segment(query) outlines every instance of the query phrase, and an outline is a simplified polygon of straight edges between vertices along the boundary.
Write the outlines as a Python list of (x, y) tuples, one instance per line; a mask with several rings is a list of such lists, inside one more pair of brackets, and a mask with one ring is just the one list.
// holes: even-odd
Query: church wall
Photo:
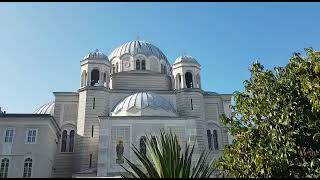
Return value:
[(79, 97), (78, 93), (74, 92), (67, 93), (59, 92), (54, 92), (55, 98), (55, 105), (54, 116), (56, 120), (60, 127), (61, 127), (65, 124), (70, 123), (74, 125), (76, 125), (77, 122), (78, 110)]
[[(59, 125), (61, 129), (61, 135), (65, 129), (69, 137), (70, 131), (73, 130), (76, 132), (77, 126), (78, 112), (79, 94), (76, 92), (54, 92), (55, 98), (55, 109), (54, 116)], [(56, 153), (56, 157), (52, 177), (71, 177), (73, 172), (73, 157), (74, 153), (66, 152), (61, 152), (61, 143), (62, 139), (61, 136), (58, 143), (58, 147)], [(74, 145), (75, 147), (76, 140)]]
[[(108, 114), (109, 110), (109, 93), (105, 88), (101, 87), (89, 87), (84, 91), (80, 92), (79, 102), (82, 101), (85, 106), (85, 110), (83, 114), (79, 115), (78, 120), (78, 128), (80, 127), (82, 129), (78, 129), (77, 143), (76, 147), (77, 149), (77, 153), (76, 161), (80, 165), (74, 169), (78, 170), (85, 169), (89, 168), (90, 160), (90, 154), (92, 154), (91, 168), (96, 168), (97, 160), (98, 149), (99, 131), (99, 123), (98, 116)], [(92, 125), (93, 127), (93, 135), (92, 132)]]
[[(185, 89), (181, 90), (177, 90), (176, 94), (177, 98), (177, 108), (179, 113), (183, 116), (196, 116), (201, 117), (203, 114), (203, 98), (201, 92), (196, 90), (188, 89)], [(192, 100), (192, 105), (191, 102), (191, 98)]]
[(195, 118), (184, 118), (162, 117), (102, 117), (100, 120), (100, 128), (101, 126), (99, 153), (98, 176), (105, 176), (109, 173), (115, 173), (124, 171), (116, 162), (117, 155), (116, 154), (116, 147), (119, 140), (123, 140), (124, 150), (123, 156), (129, 159), (134, 162), (138, 162), (134, 154), (131, 149), (133, 143), (139, 150), (140, 148), (140, 138), (145, 135), (150, 133), (157, 136), (160, 134), (160, 128), (171, 128), (171, 130), (181, 138), (181, 143), (183, 144), (187, 141), (189, 136), (195, 136)]
[(212, 121), (216, 123), (220, 124), (220, 122), (218, 118), (220, 113), (224, 113), (224, 109), (221, 109), (221, 103), (222, 103), (221, 99), (218, 94), (217, 96), (204, 96), (205, 111), (205, 115), (206, 121)]
[(147, 73), (142, 71), (134, 73), (130, 72), (126, 72), (118, 73), (112, 75), (112, 89), (125, 89), (130, 90), (135, 89), (144, 90), (148, 89), (149, 90), (170, 90), (172, 89), (171, 84), (171, 77), (163, 74), (155, 73)]
[[(217, 130), (218, 134), (218, 140), (219, 150), (215, 150), (214, 153), (219, 154), (223, 153), (223, 149), (224, 145), (229, 144), (230, 140), (229, 142), (230, 137), (228, 135), (227, 130), (219, 119), (221, 114), (230, 114), (230, 109), (226, 109), (226, 103), (224, 102), (228, 102), (228, 97), (224, 98), (223, 99), (221, 95), (212, 95), (208, 96), (204, 96), (205, 110), (205, 117), (207, 124), (207, 128), (205, 131), (208, 129), (213, 130)], [(208, 142), (207, 145), (208, 147)]]

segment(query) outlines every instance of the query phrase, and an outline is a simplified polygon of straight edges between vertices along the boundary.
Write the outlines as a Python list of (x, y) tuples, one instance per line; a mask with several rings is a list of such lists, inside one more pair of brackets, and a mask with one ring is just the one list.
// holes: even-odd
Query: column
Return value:
[(184, 88), (186, 88), (185, 76), (184, 72), (181, 76), (181, 89)]

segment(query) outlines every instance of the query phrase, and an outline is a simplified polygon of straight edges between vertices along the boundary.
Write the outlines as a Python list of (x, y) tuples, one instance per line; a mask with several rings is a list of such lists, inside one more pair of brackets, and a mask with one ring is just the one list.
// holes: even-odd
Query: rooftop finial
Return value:
[(136, 38), (136, 40), (139, 40), (140, 39), (139, 34), (138, 34)]

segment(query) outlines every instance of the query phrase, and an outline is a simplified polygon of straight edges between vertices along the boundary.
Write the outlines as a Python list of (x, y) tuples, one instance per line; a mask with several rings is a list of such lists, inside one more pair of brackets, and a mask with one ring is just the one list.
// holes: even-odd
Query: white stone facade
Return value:
[(225, 127), (219, 121), (219, 115), (223, 114), (230, 115), (231, 94), (220, 94), (212, 92), (207, 92), (201, 89), (201, 66), (193, 57), (185, 55), (177, 58), (172, 66), (160, 49), (149, 43), (142, 41), (131, 41), (116, 48), (108, 57), (97, 50), (88, 54), (80, 63), (80, 89), (76, 92), (54, 92), (55, 98), (54, 102), (49, 103), (40, 108), (33, 114), (22, 114), (16, 115), (10, 114), (0, 115), (0, 134), (5, 133), (7, 128), (14, 128), (21, 139), (26, 129), (36, 127), (41, 136), (36, 144), (30, 145), (24, 143), (20, 140), (15, 140), (13, 145), (0, 144), (0, 161), (7, 157), (10, 161), (7, 177), (22, 177), (24, 169), (22, 165), (26, 156), (30, 156), (34, 159), (31, 177), (95, 177), (118, 176), (123, 170), (116, 162), (122, 162), (121, 157), (123, 156), (135, 162), (137, 162), (131, 149), (132, 144), (139, 148), (144, 148), (142, 138), (147, 134), (158, 136), (161, 128), (170, 129), (178, 135), (181, 143), (189, 142), (196, 145), (196, 153), (208, 148), (214, 159), (222, 155), (224, 145), (231, 142), (231, 138), (228, 134)]

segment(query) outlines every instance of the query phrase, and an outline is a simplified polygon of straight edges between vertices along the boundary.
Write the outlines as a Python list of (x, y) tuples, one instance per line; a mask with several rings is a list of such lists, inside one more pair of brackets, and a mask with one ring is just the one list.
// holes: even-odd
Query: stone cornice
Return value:
[(78, 92), (54, 92), (52, 93), (56, 96), (57, 95), (63, 95), (74, 96), (78, 96), (79, 95)]
[(200, 64), (190, 63), (182, 62), (178, 62), (180, 63), (176, 63), (172, 65), (172, 69), (176, 69), (182, 67), (186, 67), (199, 68), (197, 69), (201, 70), (201, 65)]
[(85, 59), (87, 60), (81, 60), (80, 63), (81, 66), (88, 64), (102, 64), (107, 66), (110, 67), (110, 62), (106, 60), (91, 60)]
[(129, 120), (127, 119), (134, 120), (162, 120), (160, 119), (166, 120), (170, 119), (175, 120), (193, 120), (200, 119), (199, 117), (191, 116), (181, 116), (177, 117), (165, 116), (98, 116), (99, 119), (103, 119), (116, 120), (124, 120), (122, 119)]
[(181, 89), (175, 90), (176, 93), (185, 92), (197, 92), (203, 94), (204, 91), (202, 89), (198, 88), (183, 88)]
[(83, 87), (82, 86), (79, 90), (78, 88), (78, 93), (86, 90), (90, 90), (101, 91), (109, 92), (111, 90), (109, 88), (102, 86), (87, 86)]

